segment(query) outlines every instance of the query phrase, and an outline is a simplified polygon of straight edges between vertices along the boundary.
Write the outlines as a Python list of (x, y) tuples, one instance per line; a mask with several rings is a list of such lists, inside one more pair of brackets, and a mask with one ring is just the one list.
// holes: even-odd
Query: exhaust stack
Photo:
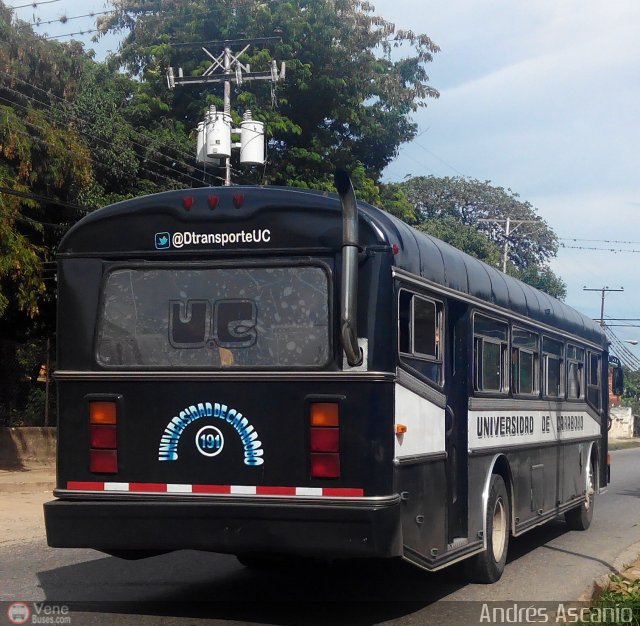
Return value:
[(348, 364), (352, 367), (361, 366), (363, 359), (363, 353), (358, 344), (357, 323), (358, 258), (358, 212), (354, 190), (349, 176), (344, 170), (337, 170), (334, 179), (335, 185), (340, 197), (343, 216), (343, 240), (342, 244), (343, 258), (341, 293), (341, 337)]

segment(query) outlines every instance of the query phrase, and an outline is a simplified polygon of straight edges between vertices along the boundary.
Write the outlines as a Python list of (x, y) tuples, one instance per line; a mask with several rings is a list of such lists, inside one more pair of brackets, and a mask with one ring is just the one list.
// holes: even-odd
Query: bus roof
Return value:
[[(229, 187), (208, 187), (165, 192), (123, 201), (91, 212), (70, 229), (61, 242), (59, 252), (61, 256), (111, 256), (142, 254), (146, 257), (160, 255), (167, 261), (167, 253), (188, 254), (187, 249), (160, 249), (153, 241), (158, 234), (169, 235), (179, 229), (203, 232), (236, 228), (268, 228), (272, 236), (269, 249), (280, 253), (288, 249), (298, 254), (305, 249), (341, 249), (340, 202), (336, 193), (279, 187)], [(432, 283), (490, 305), (502, 308), (534, 321), (579, 337), (603, 347), (607, 346), (606, 336), (598, 324), (560, 301), (433, 237), (417, 230), (384, 211), (359, 201), (361, 246), (396, 246), (393, 265)], [(235, 245), (233, 250), (247, 252), (247, 247)], [(225, 250), (205, 251), (229, 254), (230, 246)]]

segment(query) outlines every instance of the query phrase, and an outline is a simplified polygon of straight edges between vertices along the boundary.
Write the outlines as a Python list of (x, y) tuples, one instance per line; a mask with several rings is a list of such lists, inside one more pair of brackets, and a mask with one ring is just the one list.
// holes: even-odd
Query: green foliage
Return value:
[(623, 406), (632, 407), (632, 410), (635, 415), (640, 415), (640, 370), (632, 370), (626, 366), (623, 366), (624, 380), (624, 393), (621, 402)]
[[(34, 193), (52, 197), (68, 197), (88, 183), (89, 177), (88, 152), (72, 124), (62, 121), (45, 106), (37, 106), (33, 103), (47, 93), (54, 97), (62, 97), (76, 86), (82, 68), (82, 52), (78, 45), (63, 46), (45, 41), (38, 37), (23, 23), (12, 24), (10, 11), (0, 3), (0, 37), (4, 42), (0, 50), (0, 69), (2, 80), (0, 107), (0, 186), (24, 193)], [(59, 216), (50, 216), (48, 209), (35, 200), (0, 193), (0, 317), (6, 313), (10, 303), (30, 317), (37, 315), (46, 291), (41, 264), (49, 258), (50, 232), (45, 231), (44, 221), (55, 226)], [(25, 85), (27, 80), (30, 84), (21, 91), (15, 88)]]
[[(500, 267), (505, 241), (504, 223), (509, 216), (512, 223), (506, 272), (559, 299), (566, 297), (566, 286), (547, 265), (548, 260), (556, 255), (558, 247), (557, 237), (551, 229), (537, 214), (534, 207), (528, 202), (520, 200), (517, 193), (476, 180), (461, 178), (421, 176), (393, 186), (394, 190), (398, 187), (414, 208), (414, 219), (419, 228), (494, 266)], [(518, 225), (518, 220), (532, 220), (535, 222)]]
[[(282, 30), (282, 42), (269, 51), (254, 46), (241, 56), (253, 71), (268, 70), (271, 56), (287, 62), (287, 78), (272, 95), (270, 82), (244, 82), (241, 95), (234, 99), (234, 108), (251, 109), (255, 118), (264, 121), (269, 140), (268, 163), (262, 179), (265, 183), (329, 189), (336, 167), (343, 167), (361, 179), (357, 190), (360, 197), (373, 202), (380, 197), (377, 182), (384, 167), (395, 157), (399, 146), (415, 136), (416, 128), (409, 115), (439, 93), (429, 86), (425, 66), (439, 48), (425, 35), (400, 30), (374, 13), (371, 4), (358, 0), (281, 0), (274, 2), (251, 0), (242, 3), (200, 0), (165, 0), (161, 10), (139, 0), (115, 0), (115, 15), (107, 16), (100, 25), (103, 32), (123, 28), (131, 29), (119, 53), (110, 61), (143, 79), (142, 91), (164, 102), (176, 119), (187, 120), (193, 129), (211, 103), (221, 108), (221, 86), (190, 86), (168, 91), (164, 79), (167, 66), (182, 67), (185, 75), (202, 75), (211, 62), (198, 45), (177, 47), (170, 44), (235, 39), (241, 35), (250, 38), (273, 36), (275, 28)], [(244, 175), (247, 182), (263, 175), (261, 170)], [(211, 45), (211, 53), (218, 54), (222, 51)]]
[(608, 587), (603, 591), (592, 605), (589, 619), (584, 622), (579, 622), (580, 625), (597, 623), (606, 626), (640, 626), (640, 579), (630, 579), (620, 575), (610, 575)]
[(518, 278), (524, 282), (560, 300), (564, 300), (567, 294), (566, 284), (548, 267), (544, 265), (539, 266), (531, 265), (523, 269), (510, 267), (510, 274)]
[(447, 215), (442, 217), (425, 219), (418, 224), (418, 229), (446, 242), (463, 251), (494, 266), (499, 264), (501, 257), (501, 250), (485, 236), (472, 226), (460, 223), (452, 216)]

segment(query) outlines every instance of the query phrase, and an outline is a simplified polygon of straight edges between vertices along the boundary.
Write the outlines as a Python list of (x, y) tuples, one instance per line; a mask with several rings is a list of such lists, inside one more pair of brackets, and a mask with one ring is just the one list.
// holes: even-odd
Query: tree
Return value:
[(622, 406), (632, 407), (632, 410), (635, 415), (640, 415), (640, 370), (633, 370), (626, 366), (623, 366), (624, 378), (624, 384), (625, 390), (621, 402)]
[(548, 261), (556, 255), (558, 247), (557, 237), (550, 227), (538, 216), (534, 207), (528, 202), (520, 200), (517, 193), (473, 179), (423, 176), (395, 185), (396, 191), (401, 191), (414, 208), (413, 219), (418, 227), (460, 248), (492, 265), (499, 267), (505, 240), (505, 231), (499, 220), (505, 220), (508, 216), (515, 224), (519, 220), (536, 220), (533, 224), (524, 224), (510, 234), (507, 272), (559, 299), (566, 297), (566, 287), (547, 265)]
[[(179, 160), (173, 153), (186, 143), (176, 139), (173, 128), (180, 128), (179, 138), (185, 136), (180, 122), (156, 122), (152, 105), (143, 97), (139, 83), (102, 64), (95, 63), (78, 42), (61, 43), (48, 41), (34, 34), (31, 26), (14, 18), (9, 8), (0, 1), (0, 133), (0, 356), (0, 376), (4, 384), (0, 392), (2, 415), (22, 415), (26, 405), (36, 410), (42, 396), (31, 373), (42, 363), (42, 354), (55, 329), (55, 286), (52, 260), (57, 245), (69, 226), (93, 207), (124, 198), (165, 189), (185, 186), (194, 164), (166, 166)], [(146, 124), (154, 125), (154, 136), (142, 139), (138, 128)], [(165, 151), (159, 147), (164, 142), (171, 142), (171, 148)]]
[[(0, 185), (3, 189), (0, 199), (0, 317), (4, 314), (10, 301), (32, 318), (38, 313), (41, 298), (45, 292), (42, 271), (43, 263), (49, 259), (49, 243), (59, 221), (56, 200), (73, 196), (87, 185), (90, 177), (89, 154), (76, 129), (68, 122), (61, 123), (46, 107), (33, 104), (40, 92), (62, 97), (67, 89), (72, 89), (81, 71), (81, 51), (78, 46), (69, 46), (65, 51), (62, 46), (48, 43), (34, 36), (30, 28), (20, 23), (15, 27), (11, 25), (11, 12), (0, 3), (0, 39), (7, 43), (0, 48), (0, 74), (2, 81), (0, 92)], [(36, 196), (50, 198), (51, 202), (38, 200)], [(17, 88), (28, 84), (28, 89)]]
[[(376, 15), (370, 3), (359, 0), (279, 0), (273, 3), (259, 0), (212, 2), (205, 0), (165, 0), (161, 11), (140, 0), (114, 0), (115, 14), (105, 17), (100, 26), (103, 32), (121, 28), (131, 29), (119, 53), (111, 60), (142, 79), (148, 97), (166, 105), (168, 115), (184, 121), (193, 129), (210, 103), (222, 107), (219, 90), (208, 87), (181, 87), (169, 93), (163, 78), (169, 66), (183, 67), (185, 75), (202, 74), (211, 63), (199, 46), (175, 46), (183, 43), (272, 36), (277, 28), (282, 32), (282, 42), (269, 53), (258, 46), (241, 57), (253, 70), (266, 69), (271, 54), (287, 63), (287, 79), (272, 97), (267, 83), (245, 83), (234, 101), (241, 109), (251, 109), (255, 118), (265, 121), (270, 142), (267, 170), (252, 173), (270, 184), (333, 189), (332, 176), (337, 165), (352, 171), (360, 197), (375, 202), (379, 200), (377, 184), (383, 169), (395, 158), (399, 145), (415, 137), (416, 127), (409, 115), (439, 93), (429, 86), (425, 66), (439, 48), (425, 35), (396, 29), (393, 24)], [(397, 48), (408, 56), (399, 58)]]

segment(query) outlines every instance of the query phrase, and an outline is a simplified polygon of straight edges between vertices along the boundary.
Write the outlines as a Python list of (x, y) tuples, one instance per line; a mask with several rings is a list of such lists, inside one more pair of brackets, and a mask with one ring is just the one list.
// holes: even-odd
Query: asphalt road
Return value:
[[(88, 550), (53, 550), (35, 535), (25, 537), (19, 544), (0, 538), (0, 601), (47, 601), (72, 607), (72, 624), (337, 624), (461, 624), (477, 622), (483, 601), (505, 601), (510, 603), (561, 602), (575, 600), (589, 590), (594, 579), (635, 558), (640, 551), (640, 448), (612, 452), (612, 481), (607, 493), (597, 498), (593, 524), (588, 532), (568, 531), (561, 519), (512, 541), (509, 560), (502, 580), (489, 586), (467, 584), (460, 567), (429, 575), (401, 562), (348, 563), (294, 567), (264, 571), (249, 570), (240, 565), (234, 557), (185, 551), (136, 562), (123, 561)], [(6, 493), (0, 502), (2, 508), (21, 496)], [(0, 625), (7, 622), (5, 604), (0, 609)], [(32, 515), (42, 515), (37, 501)]]

